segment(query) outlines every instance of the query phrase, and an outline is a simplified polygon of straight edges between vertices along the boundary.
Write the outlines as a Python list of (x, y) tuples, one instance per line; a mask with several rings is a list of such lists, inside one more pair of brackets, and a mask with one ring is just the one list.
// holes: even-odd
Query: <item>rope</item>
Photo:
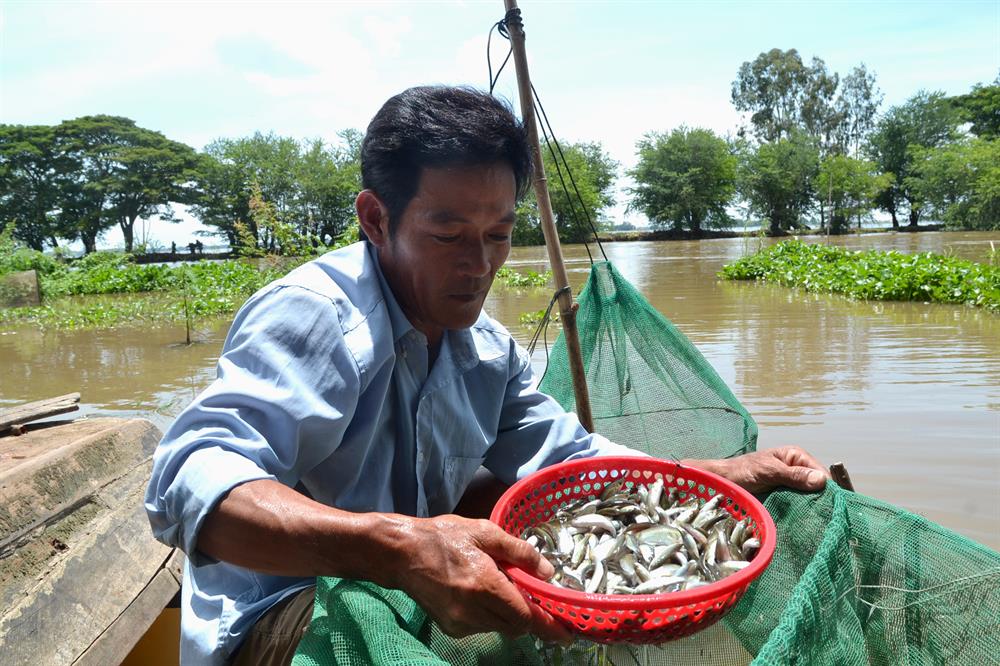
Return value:
[[(557, 174), (560, 182), (570, 204), (571, 216), (578, 227), (583, 226), (579, 224), (579, 219), (576, 215), (576, 207), (571, 197), (568, 197), (568, 189), (564, 180), (558, 159), (552, 147), (554, 141), (550, 141), (545, 125), (541, 125), (546, 145), (556, 167)], [(594, 259), (587, 242), (585, 239), (584, 244), (591, 265), (593, 265)], [(536, 95), (535, 108), (539, 106)], [(567, 172), (570, 171), (567, 165)], [(572, 180), (572, 174), (570, 173), (570, 177)], [(603, 248), (601, 248), (602, 253), (603, 255)], [(584, 214), (586, 212), (584, 207)]]
[(492, 26), (488, 34), (488, 38), (486, 54), (489, 80), (489, 91), (492, 96), (496, 84), (501, 73), (512, 55), (512, 46), (510, 47), (506, 56), (503, 62), (497, 71), (496, 77), (493, 76), (490, 52), (491, 40), (494, 29), (504, 38), (510, 41), (510, 37), (507, 25), (509, 21), (519, 23), (521, 22), (519, 8), (515, 8), (507, 12), (503, 18)]
[[(608, 260), (596, 228), (584, 204), (583, 200), (564, 155), (564, 154), (542, 104), (536, 89), (532, 82), (531, 87), (534, 99), (540, 112), (540, 116), (543, 120), (543, 135), (545, 132), (545, 127), (548, 126), (548, 132), (552, 137), (552, 141), (555, 145), (563, 164), (566, 168), (571, 183), (585, 217), (597, 244), (605, 261)], [(563, 188), (569, 198), (569, 192), (563, 181)], [(553, 158), (556, 162), (558, 172), (558, 161), (553, 153)], [(572, 209), (575, 218), (575, 206)], [(548, 135), (545, 135), (548, 144)], [(551, 146), (549, 146), (550, 153), (552, 151)]]
[(547, 338), (547, 327), (549, 322), (552, 309), (560, 296), (564, 293), (572, 293), (569, 285), (555, 291), (547, 307), (544, 312), (540, 321), (528, 344), (527, 349), (529, 357), (533, 355), (539, 338), (542, 336), (545, 354), (545, 369), (539, 379), (539, 384), (543, 380), (548, 369), (549, 365), (549, 356)]
[[(605, 261), (608, 259), (600, 239), (595, 225), (587, 209), (567, 161), (533, 83), (531, 89), (537, 111), (536, 115), (543, 120), (539, 124), (556, 168), (562, 188), (570, 202), (571, 216), (577, 228), (583, 226), (577, 214), (576, 209), (560, 168), (560, 159), (566, 171), (586, 221)], [(512, 45), (494, 77), (490, 51), (493, 31), (496, 30), (501, 36), (510, 41), (509, 24), (523, 25), (519, 7), (506, 12), (504, 18), (492, 25), (488, 35), (486, 55), (488, 71), (489, 91), (492, 95), (501, 73), (512, 55)], [(588, 244), (584, 242), (591, 265), (594, 261)], [(554, 143), (558, 156), (552, 147)]]

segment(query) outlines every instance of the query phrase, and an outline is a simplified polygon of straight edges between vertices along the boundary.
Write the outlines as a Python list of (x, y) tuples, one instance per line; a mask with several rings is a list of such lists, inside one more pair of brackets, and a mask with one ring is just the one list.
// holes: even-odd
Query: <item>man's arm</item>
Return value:
[(524, 599), (495, 563), (504, 560), (547, 580), (555, 571), (528, 543), (509, 535), (487, 520), (472, 520), (452, 515), (421, 519), (390, 513), (353, 513), (322, 505), (273, 480), (256, 480), (235, 487), (204, 522), (199, 535), (199, 549), (208, 556), (265, 573), (293, 576), (334, 576), (372, 581), (382, 586), (404, 590), (427, 611), (449, 635), (460, 636), (487, 631), (499, 631), (514, 637), (529, 632), (550, 640), (565, 640), (569, 634), (549, 615)]
[(418, 519), (395, 514), (351, 513), (320, 504), (293, 490), (303, 473), (335, 451), (358, 403), (359, 372), (343, 339), (337, 314), (327, 300), (307, 290), (293, 287), (255, 297), (238, 315), (219, 363), (219, 379), (179, 416), (156, 451), (153, 471), (146, 496), (146, 509), (157, 538), (183, 549), (195, 565), (212, 558), (271, 574), (307, 576), (330, 575), (364, 579), (406, 591), (452, 636), (494, 630), (518, 636), (529, 630), (543, 637), (562, 639), (566, 633), (551, 617), (526, 601), (498, 568), (495, 561), (508, 561), (544, 577), (552, 574), (551, 566), (526, 544), (485, 521), (474, 521), (453, 516)]

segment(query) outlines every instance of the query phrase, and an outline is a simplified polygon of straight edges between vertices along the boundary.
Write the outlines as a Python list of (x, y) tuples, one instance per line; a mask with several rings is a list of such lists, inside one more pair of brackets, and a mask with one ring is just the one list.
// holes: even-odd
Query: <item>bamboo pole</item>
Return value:
[[(555, 223), (543, 165), (525, 49), (525, 35), (519, 16), (507, 22), (516, 71), (523, 122), (527, 131), (535, 167), (533, 183), (541, 220), (541, 224), (550, 263), (559, 295), (558, 300), (573, 382), (577, 415), (582, 425), (590, 432), (594, 431), (588, 391), (576, 323), (576, 312), (562, 255), (558, 233)], [(516, 0), (504, 0), (508, 14), (517, 8)]]

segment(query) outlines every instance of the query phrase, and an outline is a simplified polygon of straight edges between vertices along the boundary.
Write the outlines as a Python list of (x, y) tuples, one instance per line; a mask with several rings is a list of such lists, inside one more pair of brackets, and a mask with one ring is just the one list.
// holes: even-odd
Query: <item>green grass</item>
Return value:
[(856, 299), (894, 301), (912, 301), (963, 304), (1000, 312), (1000, 267), (929, 253), (908, 255), (893, 251), (855, 251), (819, 244), (807, 244), (797, 240), (782, 242), (725, 266), (718, 276), (732, 280), (755, 280), (802, 288), (810, 291), (842, 294)]

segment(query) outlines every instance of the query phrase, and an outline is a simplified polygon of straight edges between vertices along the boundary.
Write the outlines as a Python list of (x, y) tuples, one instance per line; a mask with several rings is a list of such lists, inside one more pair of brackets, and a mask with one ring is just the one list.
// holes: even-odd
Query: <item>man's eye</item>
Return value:
[(457, 235), (434, 235), (433, 238), (439, 242), (446, 243), (452, 243), (458, 240), (459, 236)]
[(510, 239), (510, 234), (495, 234), (491, 236), (492, 240), (499, 242), (504, 242)]

